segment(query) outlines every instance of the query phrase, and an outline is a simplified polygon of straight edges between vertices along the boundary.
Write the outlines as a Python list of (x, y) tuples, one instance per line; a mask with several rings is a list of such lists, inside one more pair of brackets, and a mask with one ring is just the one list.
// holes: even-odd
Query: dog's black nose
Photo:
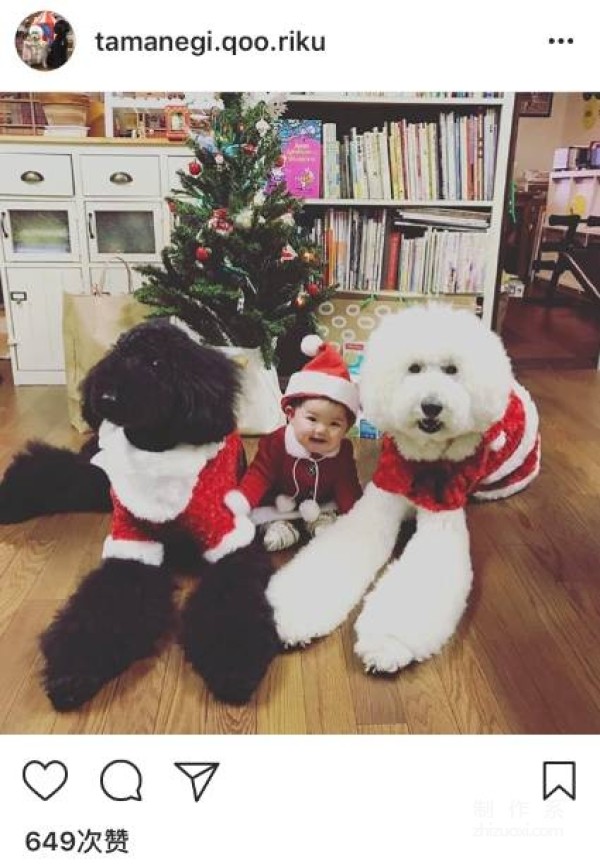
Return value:
[(434, 402), (421, 402), (421, 408), (425, 417), (430, 418), (436, 418), (441, 412), (443, 408), (441, 404)]

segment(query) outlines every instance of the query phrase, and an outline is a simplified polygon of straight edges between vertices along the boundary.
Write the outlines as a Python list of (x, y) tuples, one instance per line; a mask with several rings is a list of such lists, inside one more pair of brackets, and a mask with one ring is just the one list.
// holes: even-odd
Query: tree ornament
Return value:
[(300, 309), (305, 308), (307, 301), (307, 296), (305, 292), (300, 292), (297, 296), (294, 301), (295, 306)]
[(295, 219), (293, 213), (287, 212), (279, 217), (279, 222), (290, 227), (295, 225)]
[(222, 166), (224, 163), (224, 158), (223, 154), (219, 152), (215, 154), (215, 162), (218, 166)]
[(274, 161), (274, 165), (279, 168), (283, 167), (285, 163), (285, 158), (281, 153), (280, 155), (276, 157)]
[(245, 229), (249, 229), (252, 227), (253, 217), (253, 212), (250, 207), (246, 207), (237, 213), (234, 218), (234, 224), (239, 228)]
[(259, 134), (262, 139), (271, 128), (269, 123), (263, 118), (262, 118), (254, 125)]
[(219, 208), (214, 210), (211, 217), (207, 223), (208, 227), (220, 235), (225, 236), (229, 234), (233, 231), (233, 224), (229, 218), (227, 208)]
[(249, 156), (253, 156), (257, 150), (257, 146), (249, 142), (243, 144), (241, 148), (244, 153)]
[(297, 254), (295, 250), (288, 243), (283, 249), (280, 256), (280, 261), (283, 263), (291, 261), (297, 258)]
[(314, 298), (318, 296), (320, 292), (320, 287), (317, 283), (311, 282), (307, 284), (306, 289), (310, 297)]
[(255, 194), (253, 198), (253, 203), (256, 207), (260, 207), (264, 204), (266, 200), (266, 196), (263, 191), (259, 190)]
[(190, 162), (188, 166), (189, 173), (194, 176), (199, 176), (202, 171), (202, 165), (197, 160), (193, 160), (195, 161)]
[[(226, 145), (223, 149), (223, 154), (231, 158), (235, 157), (239, 151), (240, 145), (236, 143)], [(222, 157), (220, 160), (215, 157), (216, 164), (222, 164), (223, 160)]]
[(207, 247), (199, 246), (196, 250), (195, 256), (197, 261), (201, 263), (207, 262), (212, 253), (211, 249)]
[(301, 254), (301, 259), (306, 263), (312, 263), (316, 260), (316, 256), (314, 252), (310, 250), (304, 250)]

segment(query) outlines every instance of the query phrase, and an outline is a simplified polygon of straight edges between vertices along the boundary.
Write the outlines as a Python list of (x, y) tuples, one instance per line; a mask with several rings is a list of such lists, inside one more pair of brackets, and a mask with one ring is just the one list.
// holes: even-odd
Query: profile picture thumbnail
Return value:
[(75, 45), (75, 39), (71, 25), (64, 17), (57, 13), (49, 10), (40, 10), (25, 17), (18, 26), (15, 37), (15, 46), (18, 54), (22, 61), (32, 68), (41, 71), (49, 71), (60, 68), (71, 58)]

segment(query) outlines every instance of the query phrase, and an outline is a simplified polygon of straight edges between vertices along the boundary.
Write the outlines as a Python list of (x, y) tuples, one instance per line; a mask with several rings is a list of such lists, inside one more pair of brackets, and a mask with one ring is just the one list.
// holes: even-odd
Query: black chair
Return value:
[(563, 238), (559, 241), (543, 242), (540, 246), (540, 253), (548, 252), (557, 253), (556, 260), (539, 258), (533, 262), (533, 273), (536, 274), (540, 271), (551, 271), (551, 276), (547, 297), (550, 302), (554, 300), (561, 275), (568, 272), (572, 274), (587, 295), (597, 302), (600, 302), (600, 243), (584, 245), (577, 237), (577, 229), (582, 223), (590, 227), (600, 227), (600, 216), (589, 216), (586, 220), (577, 215), (558, 216), (552, 215), (547, 219), (550, 226), (563, 226), (567, 229)]

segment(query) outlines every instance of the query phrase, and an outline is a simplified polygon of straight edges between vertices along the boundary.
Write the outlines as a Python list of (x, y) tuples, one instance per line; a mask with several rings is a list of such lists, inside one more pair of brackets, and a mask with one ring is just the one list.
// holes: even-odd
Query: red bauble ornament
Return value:
[(306, 290), (310, 296), (314, 298), (318, 295), (320, 291), (320, 286), (316, 283), (312, 282), (307, 284)]
[(197, 161), (193, 161), (189, 163), (188, 167), (190, 174), (194, 176), (198, 176), (201, 172), (202, 168), (201, 164)]
[(210, 257), (212, 252), (210, 248), (199, 246), (196, 250), (195, 256), (197, 261), (203, 263), (207, 261)]
[(247, 155), (251, 156), (255, 154), (257, 150), (257, 148), (254, 144), (250, 143), (246, 143), (242, 145), (242, 151)]
[(274, 163), (276, 167), (281, 167), (285, 164), (285, 159), (283, 155), (279, 155), (275, 160)]

